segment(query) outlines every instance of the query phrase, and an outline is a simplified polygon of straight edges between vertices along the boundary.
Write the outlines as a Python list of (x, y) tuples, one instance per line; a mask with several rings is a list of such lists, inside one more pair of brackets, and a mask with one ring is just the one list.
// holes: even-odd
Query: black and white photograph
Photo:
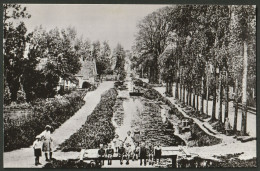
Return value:
[(2, 7), (3, 11), (3, 36), (3, 140), (3, 168), (10, 168), (177, 168), (257, 168), (257, 160), (256, 67), (256, 5), (184, 4), (75, 4), (3, 3)]

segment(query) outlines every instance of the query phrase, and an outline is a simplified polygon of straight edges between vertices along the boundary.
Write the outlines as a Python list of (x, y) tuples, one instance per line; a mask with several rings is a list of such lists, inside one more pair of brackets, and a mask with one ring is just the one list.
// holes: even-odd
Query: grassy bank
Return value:
[(6, 118), (4, 120), (4, 152), (9, 151), (25, 147), (29, 147), (33, 142), (35, 140), (35, 136), (41, 133), (44, 129), (47, 124), (51, 125), (55, 129), (59, 127), (63, 123), (72, 116), (83, 106), (85, 102), (83, 99), (86, 92), (74, 91), (69, 94), (62, 96), (54, 98), (41, 100), (37, 101), (34, 105), (30, 106), (32, 112), (26, 115), (23, 115), (19, 117), (15, 117), (14, 119)]
[[(185, 118), (181, 112), (165, 97), (164, 97), (156, 90), (152, 88), (152, 86), (147, 83), (143, 82), (140, 80), (136, 80), (134, 81), (135, 85), (136, 85), (142, 88), (143, 95), (146, 99), (160, 101), (165, 104), (169, 106), (171, 109), (169, 112), (170, 115), (175, 115), (178, 119), (180, 121)], [(190, 119), (190, 138), (186, 139), (189, 141), (189, 146), (206, 146), (215, 145), (221, 143), (221, 140), (205, 133), (199, 126)]]

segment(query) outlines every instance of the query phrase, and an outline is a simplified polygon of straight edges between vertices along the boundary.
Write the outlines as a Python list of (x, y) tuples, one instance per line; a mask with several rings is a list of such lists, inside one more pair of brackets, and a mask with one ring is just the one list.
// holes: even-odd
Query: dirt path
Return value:
[[(65, 140), (67, 139), (81, 127), (85, 122), (87, 118), (92, 112), (95, 107), (99, 102), (101, 97), (101, 94), (107, 90), (113, 87), (113, 82), (104, 82), (99, 85), (99, 86), (95, 91), (89, 92), (88, 92), (84, 98), (85, 102), (86, 102), (85, 105), (68, 120), (57, 129), (54, 131), (52, 136), (54, 141), (54, 146), (55, 148)], [(34, 164), (34, 159), (32, 146), (28, 148), (24, 148), (16, 150), (10, 152), (6, 152), (3, 154), (4, 160), (4, 167), (7, 168), (30, 168), (35, 167)], [(40, 160), (40, 161), (44, 166), (45, 162), (44, 156), (42, 156)], [(54, 159), (55, 157), (55, 152), (53, 155)], [(36, 166), (39, 167), (43, 167), (41, 166)]]

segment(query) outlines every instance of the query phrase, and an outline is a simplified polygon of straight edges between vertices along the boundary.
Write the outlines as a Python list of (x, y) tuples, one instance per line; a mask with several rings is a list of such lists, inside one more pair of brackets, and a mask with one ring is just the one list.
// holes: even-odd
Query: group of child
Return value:
[(104, 165), (105, 156), (106, 158), (107, 156), (108, 164), (108, 165), (112, 165), (112, 159), (115, 153), (120, 160), (120, 164), (122, 165), (125, 158), (126, 162), (126, 165), (129, 165), (130, 158), (132, 161), (140, 159), (140, 165), (142, 165), (144, 161), (144, 166), (146, 166), (146, 163), (149, 162), (149, 165), (152, 165), (158, 161), (158, 159), (160, 163), (161, 154), (162, 152), (161, 147), (159, 142), (158, 141), (154, 147), (152, 143), (147, 143), (143, 141), (141, 142), (134, 142), (134, 140), (132, 136), (131, 138), (131, 133), (132, 132), (128, 131), (127, 136), (124, 140), (124, 141), (120, 140), (118, 135), (116, 135), (111, 144), (108, 144), (108, 148), (105, 150), (103, 144), (100, 144), (100, 149), (98, 150), (99, 160), (98, 162), (102, 165)]
[[(48, 161), (52, 159), (52, 143), (51, 132), (50, 132), (52, 127), (48, 125), (45, 128), (45, 129), (41, 134), (36, 136), (36, 140), (34, 141), (33, 145), (35, 160), (35, 165), (41, 165), (41, 162), (40, 164), (39, 160), (42, 155), (42, 150), (45, 154), (46, 161)], [(49, 152), (49, 157), (51, 158), (48, 158), (48, 154)]]

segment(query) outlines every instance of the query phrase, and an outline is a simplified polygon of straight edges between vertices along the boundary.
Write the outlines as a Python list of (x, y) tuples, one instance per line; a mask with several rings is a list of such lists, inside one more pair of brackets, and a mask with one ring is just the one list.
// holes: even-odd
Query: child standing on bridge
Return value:
[(148, 153), (149, 165), (153, 164), (151, 165), (153, 165), (154, 149), (152, 143), (150, 142), (148, 146)]
[(133, 152), (133, 160), (136, 160), (134, 159), (138, 160), (140, 151), (139, 143), (136, 143), (135, 146), (135, 148)]
[(125, 151), (124, 144), (123, 142), (118, 150), (118, 155), (120, 159), (120, 164), (122, 165), (123, 164), (123, 160), (125, 156)]
[(157, 159), (159, 159), (159, 163), (160, 161), (162, 151), (161, 150), (161, 146), (159, 142), (157, 142), (156, 146), (154, 148), (154, 156), (155, 154), (154, 159), (156, 164), (157, 163)]
[(118, 153), (118, 148), (119, 150), (121, 139), (120, 141), (119, 136), (120, 135), (116, 134), (114, 139), (113, 140), (113, 144), (115, 151), (115, 153)]
[(125, 150), (126, 156), (126, 161), (127, 159), (126, 164), (127, 165), (129, 165), (129, 160), (131, 156), (132, 151), (131, 144), (127, 143), (126, 146)]
[(104, 144), (100, 144), (100, 149), (98, 150), (99, 160), (100, 164), (103, 165), (104, 165), (104, 161), (105, 151), (103, 145)]
[(144, 160), (144, 166), (146, 166), (147, 153), (147, 149), (145, 143), (146, 142), (142, 142), (140, 149), (140, 155), (139, 153), (140, 159), (140, 166), (142, 166), (142, 160)]
[(108, 150), (107, 148), (106, 152), (108, 159), (108, 165), (112, 165), (112, 160), (114, 152), (114, 150), (111, 145), (110, 143), (108, 146)]

